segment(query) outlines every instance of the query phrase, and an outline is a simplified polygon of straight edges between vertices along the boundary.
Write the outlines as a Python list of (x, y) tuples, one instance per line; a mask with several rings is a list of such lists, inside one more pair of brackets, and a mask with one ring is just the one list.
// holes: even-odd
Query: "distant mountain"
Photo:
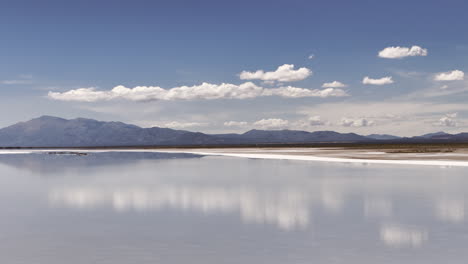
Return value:
[(44, 116), (25, 122), (21, 122), (0, 130), (0, 147), (71, 147), (128, 146), (155, 146), (200, 145), (228, 145), (251, 144), (291, 144), (324, 143), (387, 142), (468, 142), (468, 133), (464, 133), (453, 135), (441, 132), (410, 138), (401, 138), (390, 135), (375, 135), (363, 136), (353, 133), (340, 133), (332, 131), (319, 131), (313, 132), (290, 130), (251, 130), (242, 134), (208, 134), (158, 127), (144, 128), (119, 122), (104, 122), (91, 119), (78, 118), (69, 120), (50, 116)]
[(425, 143), (429, 142), (434, 143), (450, 143), (448, 142), (457, 143), (468, 143), (468, 133), (451, 134), (443, 132), (435, 132), (437, 133), (433, 133), (425, 134), (421, 136), (412, 137), (408, 138), (402, 138), (396, 141), (404, 142)]
[(79, 118), (70, 120), (48, 116), (44, 116), (25, 122), (18, 123), (0, 130), (0, 146), (9, 147), (15, 146), (28, 147), (63, 147), (92, 146), (114, 146), (159, 145), (209, 144), (222, 143), (222, 139), (200, 133), (156, 127), (150, 128), (144, 128), (119, 122), (102, 122), (90, 119)]
[(426, 138), (438, 138), (449, 137), (453, 135), (451, 134), (449, 134), (445, 132), (441, 131), (440, 132), (430, 133), (422, 135), (421, 137)]
[(244, 139), (252, 142), (265, 143), (305, 143), (328, 142), (352, 142), (369, 141), (369, 139), (363, 136), (358, 135), (353, 133), (340, 133), (332, 131), (321, 131), (311, 132), (291, 130), (251, 130), (239, 136)]
[(196, 132), (155, 127), (149, 128), (144, 128), (119, 122), (104, 122), (91, 119), (78, 118), (70, 120), (49, 116), (43, 116), (26, 122), (21, 122), (0, 130), (0, 146), (5, 147), (68, 147), (101, 146), (122, 146), (177, 145), (202, 145), (235, 144), (276, 143), (304, 143), (327, 142), (349, 142), (368, 141), (368, 138), (352, 133), (343, 134), (331, 131), (324, 131), (312, 132), (288, 130), (252, 130), (242, 134), (226, 134), (212, 135)]
[(400, 139), (401, 137), (385, 134), (370, 134), (372, 135), (367, 135), (366, 137), (371, 139), (380, 140), (393, 140)]

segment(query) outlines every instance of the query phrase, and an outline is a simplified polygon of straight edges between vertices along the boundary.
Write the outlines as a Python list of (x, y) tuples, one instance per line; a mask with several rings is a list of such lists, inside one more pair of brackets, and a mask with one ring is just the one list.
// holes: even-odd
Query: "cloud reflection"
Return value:
[(456, 223), (463, 222), (465, 217), (465, 209), (464, 200), (460, 199), (451, 199), (443, 198), (436, 201), (435, 206), (435, 211), (436, 217), (440, 220), (447, 222)]
[(411, 228), (395, 225), (385, 225), (381, 227), (380, 233), (380, 237), (383, 242), (387, 245), (393, 247), (419, 247), (428, 240), (428, 235), (427, 231), (422, 229)]
[(226, 213), (233, 212), (239, 212), (243, 221), (250, 223), (266, 223), (273, 224), (282, 229), (288, 230), (308, 227), (309, 221), (308, 201), (301, 192), (292, 190), (276, 192), (259, 192), (253, 189), (226, 189), (214, 187), (186, 187), (165, 186), (158, 188), (150, 189), (138, 188), (110, 190), (93, 188), (76, 188), (53, 190), (48, 197), (53, 205), (64, 205), (76, 208), (93, 208), (101, 206), (111, 206), (117, 211), (142, 210), (157, 210), (165, 208), (200, 211), (205, 213), (220, 212)]

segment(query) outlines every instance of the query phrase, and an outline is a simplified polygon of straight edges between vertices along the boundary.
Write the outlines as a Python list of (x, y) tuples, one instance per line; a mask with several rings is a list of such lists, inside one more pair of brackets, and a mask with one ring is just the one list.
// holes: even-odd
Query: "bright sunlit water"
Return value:
[(0, 262), (9, 264), (142, 263), (269, 263), (465, 263), (468, 258), (468, 230), (465, 200), (468, 194), (468, 168), (445, 167), (350, 164), (215, 157), (205, 157), (186, 154), (133, 153), (95, 153), (87, 156), (32, 154), (0, 155)]

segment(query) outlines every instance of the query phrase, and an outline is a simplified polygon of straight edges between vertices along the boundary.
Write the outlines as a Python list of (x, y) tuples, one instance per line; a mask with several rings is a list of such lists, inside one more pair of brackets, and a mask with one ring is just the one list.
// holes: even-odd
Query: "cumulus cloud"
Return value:
[(125, 99), (133, 101), (169, 100), (185, 100), (208, 99), (236, 98), (241, 99), (257, 97), (263, 92), (263, 88), (249, 82), (238, 85), (223, 83), (219, 85), (207, 83), (203, 83), (195, 86), (184, 86), (172, 88), (167, 90), (157, 86), (138, 86), (131, 89), (121, 85), (115, 87), (109, 91), (99, 91), (94, 88), (82, 88), (61, 93), (59, 92), (49, 92), (48, 96), (53, 99), (67, 101), (85, 101), (89, 102), (96, 101), (118, 99)]
[(320, 116), (311, 116), (310, 118), (309, 116), (308, 122), (309, 120), (309, 125), (312, 126), (321, 126), (326, 124), (326, 122), (322, 120)]
[(456, 113), (449, 113), (451, 114), (447, 114), (441, 118), (440, 118), (436, 124), (438, 126), (452, 127), (456, 127), (458, 123), (457, 122), (456, 118), (458, 114)]
[(407, 57), (418, 56), (427, 56), (428, 52), (427, 53), (427, 49), (422, 48), (419, 46), (413, 46), (410, 48), (406, 47), (392, 46), (393, 47), (388, 47), (384, 49), (379, 52), (378, 56), (382, 58), (393, 59), (399, 59)]
[(259, 127), (263, 129), (279, 129), (287, 127), (289, 123), (288, 120), (286, 120), (275, 118), (272, 118), (268, 119), (262, 119), (258, 121), (257, 121), (253, 124), (255, 127)]
[(254, 72), (242, 71), (240, 74), (240, 79), (245, 80), (255, 80), (270, 81), (287, 82), (300, 81), (305, 79), (310, 76), (313, 72), (309, 69), (304, 67), (295, 70), (293, 64), (285, 64), (278, 67), (277, 70), (270, 72), (266, 72), (263, 70), (258, 70)]
[(321, 86), (324, 88), (338, 88), (347, 87), (347, 85), (338, 81), (332, 81), (334, 82), (325, 83)]
[(435, 81), (451, 81), (460, 80), (464, 80), (464, 72), (459, 70), (455, 70), (448, 72), (444, 72), (436, 74), (434, 78)]
[(367, 127), (375, 125), (375, 122), (364, 118), (353, 119), (351, 118), (342, 118), (340, 123), (342, 126), (349, 127)]
[(377, 79), (373, 79), (367, 76), (363, 79), (362, 83), (364, 84), (375, 85), (383, 85), (390, 84), (394, 83), (394, 82), (391, 76), (389, 76)]
[(121, 85), (115, 87), (111, 90), (107, 91), (100, 91), (93, 87), (89, 88), (81, 88), (64, 92), (49, 92), (48, 97), (55, 100), (68, 101), (90, 102), (114, 100), (118, 99), (134, 101), (146, 101), (163, 100), (167, 101), (178, 100), (202, 100), (225, 99), (245, 99), (266, 96), (278, 96), (291, 98), (306, 97), (334, 97), (347, 96), (346, 92), (339, 89), (329, 88), (321, 90), (292, 87), (292, 86), (269, 89), (264, 88), (256, 85), (251, 82), (248, 82), (238, 85), (226, 83), (219, 84), (202, 83), (201, 85), (176, 87), (167, 90), (157, 86), (138, 86), (131, 89)]
[(224, 126), (231, 127), (244, 127), (248, 125), (248, 122), (242, 121), (226, 121), (228, 122), (224, 122)]

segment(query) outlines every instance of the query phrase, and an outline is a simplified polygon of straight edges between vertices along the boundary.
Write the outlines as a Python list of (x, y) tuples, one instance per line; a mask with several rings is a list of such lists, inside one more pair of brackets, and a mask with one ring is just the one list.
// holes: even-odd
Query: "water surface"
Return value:
[(465, 201), (468, 191), (468, 169), (457, 167), (433, 167), (331, 163), (296, 161), (268, 160), (158, 153), (92, 153), (86, 156), (34, 154), (0, 155), (0, 252), (1, 263), (113, 263), (401, 263), (467, 263), (468, 230)]

